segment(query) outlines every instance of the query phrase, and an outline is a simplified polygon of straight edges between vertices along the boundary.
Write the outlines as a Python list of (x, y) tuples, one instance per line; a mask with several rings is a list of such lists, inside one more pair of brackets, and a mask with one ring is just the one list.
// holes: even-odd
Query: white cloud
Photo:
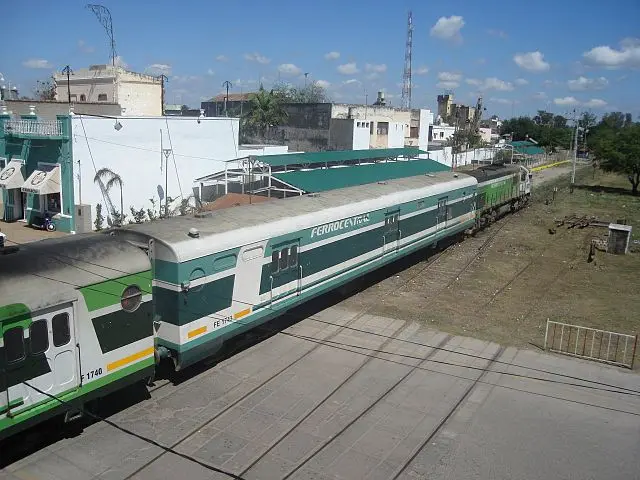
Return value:
[(439, 82), (435, 85), (439, 88), (451, 89), (459, 87), (459, 83), (462, 78), (462, 75), (457, 73), (451, 72), (438, 72), (438, 78)]
[(576, 79), (567, 81), (567, 83), (569, 90), (574, 91), (599, 90), (603, 89), (607, 87), (609, 82), (605, 77), (593, 78), (588, 78), (581, 76)]
[[(155, 63), (157, 64), (152, 64), (146, 67), (145, 72), (152, 75), (160, 75), (162, 74), (167, 75), (171, 75), (171, 65), (165, 64)], [(177, 76), (175, 78), (182, 78)]]
[(215, 76), (215, 71), (213, 69), (209, 68), (207, 71), (207, 75), (211, 76)]
[(429, 71), (428, 67), (424, 66), (421, 66), (416, 69), (415, 73), (419, 75), (424, 75), (428, 73)]
[(619, 68), (640, 68), (640, 39), (636, 38), (626, 38), (621, 41), (619, 50), (606, 46), (598, 46), (583, 54), (584, 61), (589, 65), (612, 69)]
[(505, 39), (508, 37), (507, 33), (502, 30), (496, 29), (488, 29), (487, 32), (489, 35), (500, 38)]
[(178, 75), (171, 76), (171, 80), (178, 83), (184, 83), (196, 81), (200, 79), (200, 77), (199, 76), (191, 75), (186, 75), (182, 76)]
[(115, 62), (114, 62), (116, 67), (120, 67), (125, 69), (129, 66), (128, 65), (121, 56), (117, 55), (115, 58)]
[(365, 70), (369, 72), (382, 73), (386, 72), (387, 68), (386, 64), (371, 64), (367, 63), (365, 66)]
[(370, 72), (372, 73), (368, 73), (365, 77), (369, 80), (375, 80), (379, 78), (380, 76), (381, 75), (376, 72)]
[(512, 91), (514, 88), (512, 83), (501, 80), (495, 77), (490, 77), (483, 80), (475, 79), (471, 78), (464, 80), (467, 84), (478, 87), (478, 90), (484, 91), (487, 90), (508, 91)]
[(303, 72), (300, 68), (293, 64), (289, 63), (285, 64), (283, 64), (279, 65), (278, 70), (281, 73), (285, 75), (292, 76), (300, 75)]
[(362, 83), (358, 80), (353, 78), (345, 81), (343, 81), (343, 85), (349, 85), (360, 84)]
[(314, 82), (316, 85), (322, 88), (327, 89), (331, 86), (331, 83), (325, 80), (318, 80)]
[(91, 46), (87, 45), (85, 41), (81, 39), (79, 40), (78, 41), (78, 48), (84, 53), (93, 53), (95, 49)]
[(53, 68), (53, 66), (48, 60), (42, 59), (28, 59), (23, 62), (22, 65), (27, 68), (38, 69), (49, 69)]
[(223, 62), (227, 62), (229, 58), (222, 54), (219, 55), (215, 57), (216, 61)]
[(543, 100), (547, 98), (547, 94), (544, 92), (538, 92), (533, 95), (533, 97), (534, 99)]
[(340, 58), (340, 52), (334, 51), (332, 51), (325, 54), (324, 57), (327, 60), (334, 60)]
[(519, 86), (523, 86), (529, 84), (529, 81), (525, 79), (521, 78), (517, 78), (514, 83)]
[(520, 67), (525, 70), (533, 72), (542, 72), (550, 70), (550, 64), (543, 60), (544, 55), (538, 51), (533, 52), (523, 53), (516, 54), (513, 58), (514, 62)]
[(579, 102), (576, 98), (571, 96), (566, 96), (568, 97), (556, 98), (555, 97), (554, 102), (556, 105), (563, 106), (572, 106), (577, 105), (580, 103)]
[(582, 105), (588, 108), (603, 108), (607, 106), (607, 102), (601, 99), (591, 99)]
[(462, 37), (460, 31), (465, 24), (462, 16), (455, 16), (443, 17), (439, 18), (435, 25), (430, 29), (430, 35), (440, 39), (452, 41), (459, 44), (462, 40)]
[(255, 52), (253, 53), (248, 53), (244, 54), (244, 59), (248, 61), (256, 62), (262, 64), (267, 64), (271, 62), (271, 59), (267, 58), (259, 53)]
[(359, 71), (355, 62), (351, 62), (353, 63), (349, 63), (337, 66), (337, 70), (340, 74), (347, 75), (352, 75), (358, 73)]

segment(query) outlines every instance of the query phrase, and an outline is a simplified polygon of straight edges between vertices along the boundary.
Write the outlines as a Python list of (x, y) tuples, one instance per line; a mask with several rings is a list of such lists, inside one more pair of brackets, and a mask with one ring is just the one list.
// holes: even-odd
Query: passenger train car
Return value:
[(80, 404), (115, 389), (153, 375), (154, 365), (164, 358), (171, 358), (177, 371), (215, 353), (227, 339), (267, 321), (308, 300), (417, 250), (463, 232), (473, 232), (497, 216), (500, 210), (520, 207), (530, 194), (530, 176), (524, 167), (482, 168), (468, 174), (441, 172), (353, 187), (124, 227), (105, 234), (89, 234), (38, 242), (0, 260), (0, 439), (52, 414), (74, 411), (52, 397)]

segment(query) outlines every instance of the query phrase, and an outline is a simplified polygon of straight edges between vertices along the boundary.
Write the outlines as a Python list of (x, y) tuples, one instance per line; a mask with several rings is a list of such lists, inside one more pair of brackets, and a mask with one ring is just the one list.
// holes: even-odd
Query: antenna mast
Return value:
[(109, 39), (111, 53), (112, 65), (115, 66), (116, 51), (112, 23), (112, 19), (110, 11), (105, 7), (101, 5), (91, 4), (87, 4), (87, 8), (91, 10), (96, 16), (101, 25), (105, 28)]
[(412, 78), (411, 68), (412, 66), (412, 36), (413, 30), (412, 17), (412, 13), (410, 10), (408, 16), (407, 39), (405, 53), (405, 61), (403, 77), (402, 98), (402, 108), (411, 108)]

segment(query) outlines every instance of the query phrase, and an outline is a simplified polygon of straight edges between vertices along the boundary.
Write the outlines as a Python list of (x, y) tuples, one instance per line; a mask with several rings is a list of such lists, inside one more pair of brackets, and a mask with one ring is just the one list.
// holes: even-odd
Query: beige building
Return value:
[(66, 74), (58, 73), (54, 75), (56, 86), (56, 100), (65, 102), (69, 101), (69, 91), (71, 102), (78, 104), (87, 103), (104, 103), (119, 104), (122, 109), (122, 115), (141, 116), (162, 116), (162, 84), (161, 79), (148, 75), (130, 72), (122, 68), (109, 65), (93, 65), (88, 68), (74, 71), (67, 80)]

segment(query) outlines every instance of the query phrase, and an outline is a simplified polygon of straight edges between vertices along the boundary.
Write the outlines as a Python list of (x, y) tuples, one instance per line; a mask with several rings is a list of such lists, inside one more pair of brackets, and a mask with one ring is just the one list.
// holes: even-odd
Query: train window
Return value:
[(124, 311), (131, 313), (137, 310), (140, 305), (142, 301), (142, 292), (140, 288), (136, 285), (131, 285), (125, 289), (121, 296), (121, 305)]
[(283, 248), (280, 253), (280, 270), (284, 270), (288, 268), (288, 248)]
[(25, 357), (24, 336), (22, 327), (15, 327), (5, 331), (3, 336), (5, 356), (8, 363), (14, 363), (23, 360)]
[(67, 313), (61, 313), (54, 316), (52, 320), (53, 340), (54, 346), (58, 347), (66, 345), (70, 340), (70, 332), (69, 317)]
[(419, 200), (417, 203), (417, 209), (419, 209), (424, 208), (424, 204), (425, 204), (424, 200)]
[(30, 327), (30, 351), (31, 355), (38, 355), (46, 352), (49, 346), (48, 328), (46, 320), (39, 320), (32, 323)]
[(290, 247), (289, 264), (290, 267), (294, 267), (297, 265), (298, 259), (298, 245), (294, 245)]
[(274, 274), (278, 272), (279, 262), (279, 251), (275, 249), (272, 253), (271, 271), (273, 275)]
[(526, 179), (526, 173), (524, 172), (522, 172), (521, 177), (521, 181), (525, 181)]

